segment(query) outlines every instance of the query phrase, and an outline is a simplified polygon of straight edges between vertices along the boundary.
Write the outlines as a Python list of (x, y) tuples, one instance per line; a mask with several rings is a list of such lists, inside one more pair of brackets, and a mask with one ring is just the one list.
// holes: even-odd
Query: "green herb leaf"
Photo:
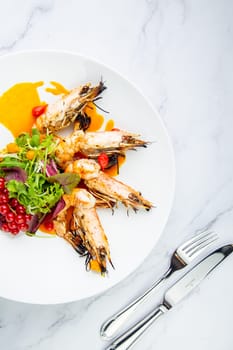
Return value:
[[(13, 167), (21, 167), (26, 171), (27, 175), (25, 183), (13, 179), (7, 182), (7, 186), (10, 198), (17, 198), (20, 203), (25, 206), (28, 213), (42, 215), (49, 213), (51, 210), (60, 199), (64, 193), (63, 184), (58, 181), (48, 181), (48, 177), (46, 175), (46, 164), (53, 159), (57, 142), (54, 141), (53, 135), (43, 135), (42, 139), (40, 133), (35, 127), (31, 133), (24, 133), (18, 136), (15, 140), (20, 149), (17, 154), (17, 158), (10, 156), (12, 155), (6, 156), (2, 162), (0, 162), (0, 169), (4, 167), (10, 168)], [(29, 150), (33, 150), (34, 154), (33, 159), (29, 160), (27, 156)], [(65, 188), (68, 192), (70, 184), (68, 180), (66, 180), (64, 189)], [(79, 178), (75, 177), (77, 179), (70, 181), (75, 183), (75, 185), (79, 182)]]
[(80, 177), (78, 174), (70, 173), (67, 172), (67, 173), (56, 174), (56, 175), (48, 177), (47, 180), (51, 183), (58, 183), (62, 186), (65, 193), (70, 194), (75, 187), (77, 187), (77, 186), (80, 181)]
[(19, 202), (27, 208), (27, 212), (31, 214), (43, 213), (44, 214), (49, 213), (50, 211), (59, 200), (64, 193), (62, 188), (60, 184), (56, 183), (52, 184), (48, 182), (43, 174), (37, 174), (35, 173), (29, 176), (25, 184), (16, 180), (11, 180), (7, 183), (7, 187), (9, 192), (10, 198), (17, 198)]
[(25, 167), (25, 163), (18, 159), (13, 157), (5, 157), (0, 163), (0, 167), (20, 167), (24, 169)]
[(27, 144), (27, 142), (30, 136), (29, 133), (23, 133), (19, 135), (15, 140), (16, 144), (20, 147), (25, 147)]

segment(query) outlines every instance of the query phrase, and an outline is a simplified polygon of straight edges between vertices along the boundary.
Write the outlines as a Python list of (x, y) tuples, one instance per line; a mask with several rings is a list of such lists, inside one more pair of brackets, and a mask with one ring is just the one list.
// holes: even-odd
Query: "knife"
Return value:
[(169, 289), (167, 291), (164, 296), (163, 302), (155, 309), (146, 316), (143, 319), (128, 330), (122, 335), (115, 339), (113, 342), (106, 350), (127, 350), (131, 348), (136, 342), (139, 338), (152, 324), (157, 319), (168, 311), (174, 306), (186, 297), (194, 288), (198, 286), (203, 279), (216, 267), (229, 255), (233, 252), (233, 244), (229, 244), (219, 248), (210, 254), (205, 258), (198, 263)]

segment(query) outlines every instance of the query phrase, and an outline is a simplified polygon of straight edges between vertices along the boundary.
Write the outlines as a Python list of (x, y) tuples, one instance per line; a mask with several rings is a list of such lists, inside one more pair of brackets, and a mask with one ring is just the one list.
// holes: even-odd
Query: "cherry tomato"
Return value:
[(32, 114), (34, 117), (38, 117), (44, 113), (47, 107), (47, 104), (44, 105), (36, 106), (33, 108), (32, 109)]
[(52, 221), (45, 221), (44, 224), (45, 229), (49, 231), (52, 231), (54, 229), (54, 225)]
[(98, 157), (98, 162), (101, 168), (101, 170), (103, 170), (107, 167), (109, 160), (108, 155), (105, 153), (101, 153)]

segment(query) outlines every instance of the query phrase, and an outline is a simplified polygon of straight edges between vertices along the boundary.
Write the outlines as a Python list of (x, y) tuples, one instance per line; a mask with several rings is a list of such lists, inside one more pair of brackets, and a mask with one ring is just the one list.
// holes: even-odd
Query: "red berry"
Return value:
[(1, 204), (0, 207), (0, 214), (1, 214), (5, 216), (9, 211), (10, 210), (8, 205), (6, 204)]
[(10, 222), (9, 221), (8, 226), (11, 232), (11, 230), (16, 230), (18, 227), (16, 223), (14, 222)]
[(15, 198), (11, 198), (10, 201), (10, 205), (12, 208), (16, 208), (19, 204), (18, 200)]
[(24, 206), (19, 204), (18, 206), (17, 204), (17, 207), (15, 209), (18, 215), (19, 214), (25, 214), (26, 211)]
[(18, 229), (13, 229), (10, 231), (13, 235), (17, 235), (19, 233), (19, 229), (17, 228)]
[(9, 222), (9, 223), (14, 221), (15, 219), (15, 214), (13, 212), (9, 211), (5, 216), (7, 222)]
[(22, 223), (18, 225), (18, 229), (22, 231), (26, 231), (28, 229), (28, 225), (26, 223)]
[(8, 203), (9, 199), (8, 195), (3, 193), (0, 193), (0, 202), (5, 204)]
[(21, 214), (17, 214), (15, 217), (15, 223), (17, 224), (21, 224), (25, 223), (25, 215)]
[(3, 223), (1, 227), (2, 230), (8, 232), (10, 231), (9, 227), (7, 223)]
[(30, 214), (26, 214), (25, 217), (26, 222), (28, 222), (32, 219), (32, 215)]
[(7, 188), (4, 188), (2, 191), (3, 194), (9, 195), (9, 192)]

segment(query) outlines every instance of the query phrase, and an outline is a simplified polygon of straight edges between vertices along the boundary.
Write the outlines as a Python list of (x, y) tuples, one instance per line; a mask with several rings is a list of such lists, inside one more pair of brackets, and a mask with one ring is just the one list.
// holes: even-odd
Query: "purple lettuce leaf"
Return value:
[(51, 210), (50, 213), (46, 214), (37, 214), (33, 215), (28, 228), (27, 232), (32, 233), (30, 234), (36, 233), (36, 232), (39, 228), (41, 224), (47, 222), (51, 222), (65, 206), (65, 201), (61, 198), (57, 203)]
[(46, 165), (46, 174), (48, 177), (51, 176), (55, 175), (59, 173), (57, 166), (54, 160), (52, 159), (50, 159), (48, 163)]
[(32, 218), (29, 223), (27, 232), (32, 234), (36, 233), (36, 232), (41, 224), (45, 216), (46, 215), (34, 214), (32, 217)]
[(6, 181), (13, 180), (17, 180), (17, 181), (25, 183), (25, 182), (27, 179), (27, 174), (25, 170), (19, 167), (4, 167), (2, 168), (5, 174), (5, 177)]
[(42, 221), (43, 222), (49, 222), (56, 218), (56, 217), (59, 213), (65, 206), (65, 202), (63, 198), (61, 198), (57, 203), (51, 210), (48, 214), (46, 214)]

